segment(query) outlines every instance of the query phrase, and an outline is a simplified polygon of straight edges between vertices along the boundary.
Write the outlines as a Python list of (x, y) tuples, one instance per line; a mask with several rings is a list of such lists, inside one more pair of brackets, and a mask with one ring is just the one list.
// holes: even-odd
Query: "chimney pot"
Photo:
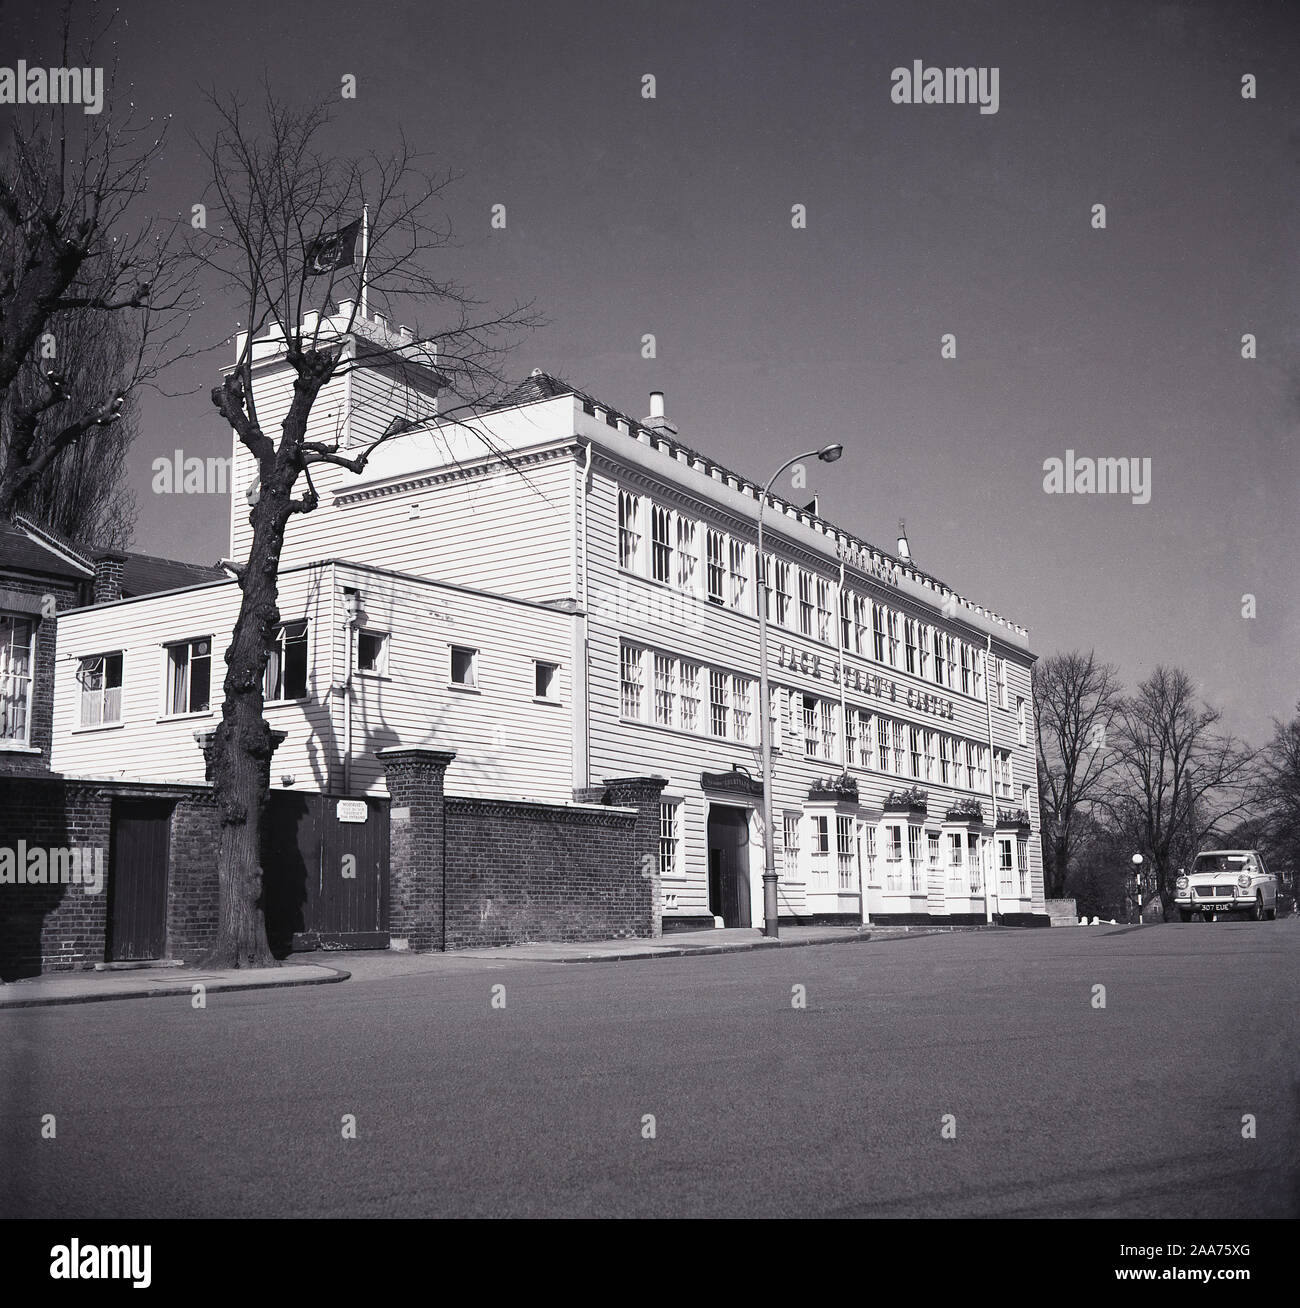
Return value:
[(664, 407), (664, 392), (656, 390), (650, 393), (650, 412), (644, 420), (644, 425), (656, 432), (661, 432), (676, 436), (678, 428), (666, 418)]

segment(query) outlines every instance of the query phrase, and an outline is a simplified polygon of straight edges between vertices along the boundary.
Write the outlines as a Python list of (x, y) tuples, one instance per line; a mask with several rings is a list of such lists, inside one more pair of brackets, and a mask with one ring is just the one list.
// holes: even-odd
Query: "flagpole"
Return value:
[(362, 258), (360, 273), (360, 310), (363, 320), (368, 318), (367, 305), (366, 272), (368, 253), (368, 205), (363, 204), (363, 213), (361, 234)]

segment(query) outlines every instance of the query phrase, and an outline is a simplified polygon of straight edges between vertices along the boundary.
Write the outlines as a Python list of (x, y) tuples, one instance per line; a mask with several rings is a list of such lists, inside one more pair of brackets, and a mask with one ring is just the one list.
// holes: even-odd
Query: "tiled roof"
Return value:
[(505, 394), (502, 398), (491, 405), (492, 410), (550, 399), (563, 395), (572, 394), (590, 403), (592, 399), (570, 384), (538, 369), (534, 369), (532, 373)]
[(226, 579), (229, 575), (220, 567), (174, 560), (143, 554), (126, 552), (122, 587), (124, 596), (129, 597), (182, 588), (210, 581)]
[(29, 572), (84, 581), (89, 574), (87, 569), (79, 567), (59, 551), (15, 521), (0, 522), (0, 568)]

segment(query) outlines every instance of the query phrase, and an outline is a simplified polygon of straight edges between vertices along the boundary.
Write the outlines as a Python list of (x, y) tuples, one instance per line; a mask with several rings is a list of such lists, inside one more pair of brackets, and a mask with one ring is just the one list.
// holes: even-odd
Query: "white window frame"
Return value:
[(791, 624), (792, 594), (790, 584), (791, 563), (777, 559), (775, 565), (776, 621), (781, 625), (788, 628)]
[(701, 694), (700, 678), (703, 665), (687, 660), (681, 660), (679, 667), (679, 708), (681, 729), (697, 734), (703, 734), (700, 718)]
[[(553, 703), (561, 702), (559, 691), (559, 679), (561, 664), (553, 661), (533, 659), (534, 673), (533, 683), (534, 699), (540, 702)], [(545, 692), (538, 690), (539, 671), (543, 668), (550, 668), (550, 674), (547, 680)]]
[(817, 627), (817, 639), (825, 643), (833, 643), (833, 613), (830, 594), (831, 584), (829, 580), (818, 577), (816, 583)]
[(642, 648), (625, 642), (620, 647), (620, 715), (624, 720), (645, 721), (644, 667), (646, 651)]
[[(311, 676), (310, 645), (310, 628), (308, 619), (304, 618), (281, 623), (272, 639), (273, 648), (270, 652), (264, 673), (263, 688), (264, 702), (269, 703), (285, 703), (302, 702), (308, 698)], [(301, 638), (295, 636), (294, 644), (300, 639), (305, 647), (305, 664), (303, 676), (303, 689), (301, 695), (290, 695), (285, 692), (287, 662), (285, 637), (288, 629), (302, 627)]]
[[(0, 748), (26, 749), (30, 747), (37, 653), (38, 621), (34, 614), (7, 612), (0, 615), (2, 639), (0, 643)], [(20, 623), (27, 628), (26, 640), (20, 645), (18, 638)]]
[[(448, 650), (448, 687), (461, 691), (476, 691), (481, 690), (479, 672), (479, 648), (450, 643)], [(469, 680), (457, 680), (455, 675), (457, 654), (469, 654), (468, 672)]]
[(673, 727), (678, 726), (677, 705), (677, 659), (654, 651), (652, 658), (654, 683), (653, 692), (653, 721), (655, 725)]
[(908, 859), (910, 871), (910, 890), (912, 894), (922, 893), (926, 890), (925, 873), (925, 861), (923, 847), (923, 826), (916, 824), (908, 823)]
[(802, 568), (798, 570), (799, 610), (799, 630), (801, 634), (810, 638), (814, 637), (814, 577), (808, 570)]
[(738, 742), (747, 744), (752, 743), (755, 714), (755, 689), (753, 681), (738, 674), (731, 674), (731, 712), (732, 738)]
[(674, 582), (674, 562), (675, 514), (667, 507), (650, 502), (651, 539), (650, 580), (671, 586)]
[(904, 856), (903, 829), (906, 823), (889, 821), (883, 824), (885, 843), (884, 859), (886, 867), (886, 889), (894, 894), (904, 892), (903, 877)]
[(727, 560), (726, 533), (712, 528), (706, 528), (706, 597), (708, 602), (721, 606), (726, 604), (727, 568)]
[[(116, 650), (82, 657), (78, 659), (76, 678), (81, 690), (78, 700), (77, 729), (91, 729), (103, 726), (121, 725), (124, 678), (124, 651)], [(116, 661), (117, 685), (110, 685), (110, 661)], [(87, 687), (87, 677), (97, 676), (101, 683), (96, 687)], [(94, 714), (88, 719), (87, 708), (90, 703), (96, 706)], [(98, 664), (97, 669), (88, 665)], [(115, 698), (110, 694), (117, 691)]]
[(698, 535), (696, 522), (678, 513), (676, 520), (677, 577), (675, 585), (684, 593), (692, 595), (697, 594), (698, 560)]
[(857, 870), (855, 860), (856, 845), (853, 816), (836, 814), (836, 849), (838, 880), (838, 888), (842, 891), (855, 889)]
[(799, 834), (801, 814), (797, 811), (785, 810), (782, 816), (782, 876), (788, 879), (797, 879), (799, 874)]
[[(212, 664), (213, 655), (211, 634), (183, 640), (166, 642), (163, 647), (165, 672), (164, 689), (165, 695), (163, 717), (184, 717), (211, 714), (213, 701)], [(188, 707), (193, 697), (191, 672), (195, 657), (207, 659), (208, 663), (208, 693), (206, 706), (198, 708)], [(174, 708), (179, 688), (177, 683), (182, 671), (184, 679), (183, 693), (187, 708)], [(176, 661), (174, 651), (186, 650), (186, 657), (183, 665)], [(196, 655), (193, 647), (207, 644), (207, 652)]]
[(680, 801), (661, 800), (659, 806), (658, 872), (661, 880), (680, 876), (681, 860), (681, 831), (680, 827), (681, 805)]
[(731, 739), (731, 675), (718, 669), (709, 668), (709, 723), (710, 735), (718, 739)]
[(642, 498), (631, 491), (620, 489), (618, 504), (619, 515), (618, 526), (618, 558), (620, 569), (635, 572), (640, 570), (642, 531), (641, 524)]
[[(389, 658), (391, 633), (374, 628), (362, 628), (357, 631), (357, 671), (360, 676), (389, 676)], [(360, 664), (361, 637), (377, 637), (379, 641), (379, 656), (374, 668), (363, 668)]]
[(728, 598), (729, 607), (738, 612), (749, 613), (753, 611), (750, 604), (749, 571), (750, 547), (746, 542), (735, 537), (728, 537), (728, 571), (729, 575)]
[(964, 831), (949, 831), (948, 836), (948, 880), (950, 892), (954, 887), (961, 893), (968, 893), (968, 887), (964, 873), (966, 840)]

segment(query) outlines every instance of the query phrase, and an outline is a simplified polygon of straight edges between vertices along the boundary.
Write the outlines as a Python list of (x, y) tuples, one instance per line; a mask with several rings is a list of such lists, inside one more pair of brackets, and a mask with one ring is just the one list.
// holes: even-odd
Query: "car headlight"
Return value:
[(1239, 874), (1236, 880), (1237, 885), (1242, 888), (1249, 888), (1251, 881), (1250, 874), (1244, 873)]
[(1176, 887), (1180, 890), (1186, 890), (1189, 885), (1189, 878), (1184, 875), (1180, 875), (1176, 880)]

